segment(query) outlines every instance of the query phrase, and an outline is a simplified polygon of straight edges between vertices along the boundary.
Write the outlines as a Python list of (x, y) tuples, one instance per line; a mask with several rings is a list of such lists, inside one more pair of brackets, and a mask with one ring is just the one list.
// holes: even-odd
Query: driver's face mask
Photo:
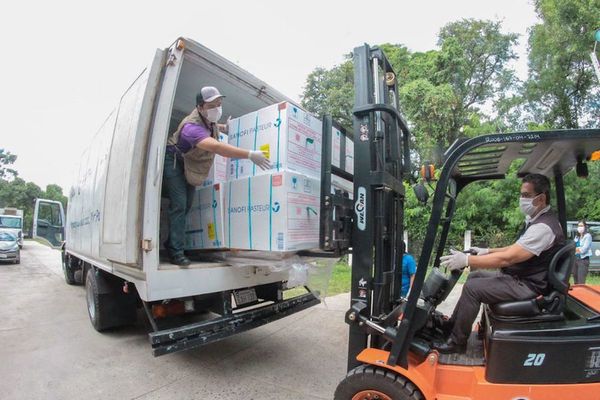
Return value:
[(520, 197), (519, 204), (520, 209), (522, 213), (532, 218), (534, 214), (537, 208), (537, 207), (533, 205), (533, 201), (541, 194), (538, 194), (538, 195), (532, 198), (530, 198)]

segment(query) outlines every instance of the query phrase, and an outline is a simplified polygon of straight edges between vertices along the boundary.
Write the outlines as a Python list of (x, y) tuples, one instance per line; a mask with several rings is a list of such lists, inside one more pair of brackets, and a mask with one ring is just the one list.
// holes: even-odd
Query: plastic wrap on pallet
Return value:
[(333, 268), (338, 260), (329, 258), (320, 258), (307, 262), (301, 262), (292, 264), (288, 276), (288, 288), (303, 286), (308, 287), (313, 292), (323, 299), (327, 296), (329, 285), (332, 275)]
[(307, 257), (294, 254), (254, 251), (233, 251), (220, 254), (226, 264), (236, 267), (245, 267), (249, 266), (260, 267), (267, 267), (274, 272), (288, 272), (287, 288), (290, 289), (296, 287), (307, 287), (313, 292), (322, 298), (326, 296), (334, 265), (339, 260), (330, 258)]

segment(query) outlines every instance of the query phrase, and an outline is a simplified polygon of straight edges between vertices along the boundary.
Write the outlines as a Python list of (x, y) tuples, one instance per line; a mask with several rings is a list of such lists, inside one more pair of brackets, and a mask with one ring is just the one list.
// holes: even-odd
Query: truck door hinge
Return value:
[(141, 246), (144, 251), (149, 252), (153, 249), (152, 240), (153, 239), (144, 239), (142, 240), (142, 244)]
[(173, 66), (176, 64), (177, 60), (176, 54), (170, 53), (168, 59), (166, 63), (167, 66)]

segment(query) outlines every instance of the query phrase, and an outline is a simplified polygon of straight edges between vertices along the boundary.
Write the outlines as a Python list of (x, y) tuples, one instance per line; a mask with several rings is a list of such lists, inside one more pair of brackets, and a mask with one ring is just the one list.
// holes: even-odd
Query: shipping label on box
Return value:
[(216, 249), (225, 247), (224, 240), (224, 184), (216, 184), (208, 187), (197, 188), (194, 194), (194, 199), (192, 207), (186, 219), (186, 249)]
[(226, 226), (226, 243), (230, 248), (269, 251), (294, 251), (317, 248), (319, 240), (319, 220), (320, 184), (318, 180), (301, 174), (285, 171), (228, 181), (225, 199), (227, 205)]
[[(227, 179), (227, 174), (228, 158), (215, 154), (214, 161), (212, 166), (208, 173), (207, 177), (201, 186), (206, 187), (219, 183), (224, 183)], [(219, 141), (221, 142), (228, 143), (228, 135), (223, 133), (219, 133)]]
[(271, 162), (273, 168), (269, 171), (264, 171), (257, 167), (249, 159), (230, 159), (227, 173), (228, 179), (235, 179), (283, 170), (289, 170), (320, 179), (321, 165), (322, 123), (319, 119), (290, 103), (284, 102), (266, 107), (257, 111), (234, 119), (230, 122), (229, 143), (235, 146), (251, 150), (259, 150), (264, 152)]

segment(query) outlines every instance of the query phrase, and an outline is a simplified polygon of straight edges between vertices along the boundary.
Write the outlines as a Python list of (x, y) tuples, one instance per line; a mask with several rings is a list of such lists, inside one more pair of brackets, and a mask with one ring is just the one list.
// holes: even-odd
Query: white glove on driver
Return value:
[(471, 247), (469, 250), (476, 255), (484, 255), (489, 253), (489, 248)]
[(250, 150), (249, 153), (248, 158), (255, 164), (259, 167), (264, 170), (270, 169), (271, 165), (269, 161), (261, 151), (254, 151)]
[(441, 261), (440, 265), (448, 268), (450, 271), (459, 270), (463, 268), (468, 265), (468, 255), (462, 252), (451, 249), (451, 255), (444, 256), (440, 257), (440, 261)]

